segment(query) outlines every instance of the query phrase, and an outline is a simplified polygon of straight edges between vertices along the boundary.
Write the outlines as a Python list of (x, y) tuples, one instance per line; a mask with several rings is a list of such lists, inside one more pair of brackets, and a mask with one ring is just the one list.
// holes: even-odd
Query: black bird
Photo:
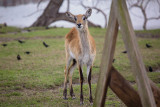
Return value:
[(124, 54), (128, 52), (126, 51), (121, 52), (124, 53)]
[(3, 27), (7, 27), (7, 23), (2, 24), (5, 26)]
[(46, 48), (50, 46), (48, 45), (47, 45), (44, 41), (43, 44)]
[(27, 51), (24, 53), (29, 54), (32, 52)]
[(31, 30), (29, 29), (26, 30), (29, 32), (31, 32)]
[(24, 41), (20, 40), (17, 41), (22, 44), (22, 43), (26, 43)]
[(3, 47), (4, 45), (4, 47), (8, 45), (6, 44), (2, 44)]
[(21, 60), (21, 58), (19, 54), (17, 56), (17, 60)]
[(112, 63), (114, 63), (116, 59), (113, 59)]
[(47, 27), (46, 25), (45, 29), (49, 29), (48, 25)]
[(153, 70), (151, 66), (148, 67), (148, 68), (150, 72), (153, 72)]
[(146, 47), (149, 48), (153, 47), (152, 46), (146, 43)]
[(92, 66), (95, 68), (99, 68), (99, 66)]

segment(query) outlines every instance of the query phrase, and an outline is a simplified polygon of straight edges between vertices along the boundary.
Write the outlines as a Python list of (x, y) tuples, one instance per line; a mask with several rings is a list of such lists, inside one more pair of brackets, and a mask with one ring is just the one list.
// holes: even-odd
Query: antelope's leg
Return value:
[(91, 76), (92, 70), (92, 66), (87, 66), (87, 76), (89, 88), (89, 100), (92, 105), (93, 103), (93, 101), (91, 87)]
[(78, 65), (80, 77), (80, 83), (81, 87), (80, 94), (80, 104), (83, 104), (83, 81), (84, 79), (82, 70), (82, 66), (80, 65)]
[(72, 82), (72, 76), (75, 68), (77, 64), (76, 60), (74, 59), (73, 58), (73, 62), (69, 69), (69, 76), (70, 90), (70, 94), (73, 100), (75, 97), (75, 95), (73, 91)]
[(67, 99), (67, 81), (68, 73), (69, 69), (68, 69), (70, 65), (71, 61), (71, 57), (66, 57), (66, 64), (64, 72), (65, 74), (64, 85), (64, 89), (63, 93), (64, 99)]

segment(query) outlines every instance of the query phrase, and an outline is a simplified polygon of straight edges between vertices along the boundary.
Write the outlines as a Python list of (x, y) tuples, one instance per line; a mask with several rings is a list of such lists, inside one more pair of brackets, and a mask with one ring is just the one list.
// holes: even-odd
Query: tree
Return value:
[[(98, 6), (100, 1), (98, 0), (92, 0), (92, 6), (88, 6), (84, 5), (83, 1), (81, 1), (82, 8), (83, 6), (86, 10), (86, 8), (91, 8), (97, 11), (98, 14), (99, 12), (104, 16), (105, 22), (105, 28), (107, 28), (107, 15), (105, 11), (106, 10), (104, 10), (98, 7), (101, 7), (99, 6)], [(105, 0), (103, 1), (107, 2)], [(107, 9), (109, 9), (108, 7)]]
[[(49, 4), (47, 6), (42, 14), (31, 26), (47, 26), (54, 22), (61, 20), (69, 21), (70, 22), (75, 22), (67, 18), (65, 13), (60, 13), (59, 10), (64, 0), (50, 0)], [(88, 20), (88, 25), (94, 27), (101, 27), (97, 25), (96, 25), (89, 21)], [(68, 0), (68, 9), (66, 10), (69, 10), (69, 4), (70, 0)], [(39, 1), (41, 2), (43, 0)], [(40, 4), (39, 2), (38, 4)]]
[[(147, 24), (148, 21), (152, 20), (156, 20), (160, 19), (160, 0), (128, 0), (127, 3), (128, 1), (129, 9), (135, 8), (139, 8), (141, 11), (144, 18), (143, 29), (146, 30)], [(149, 4), (153, 3), (156, 4), (159, 9), (159, 14), (156, 16), (151, 17), (147, 17), (147, 8), (151, 8), (151, 5)], [(154, 7), (153, 5), (152, 8)]]

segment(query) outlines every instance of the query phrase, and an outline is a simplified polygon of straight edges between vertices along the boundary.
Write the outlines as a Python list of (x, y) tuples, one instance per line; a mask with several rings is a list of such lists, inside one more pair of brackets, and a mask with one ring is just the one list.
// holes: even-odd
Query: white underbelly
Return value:
[(75, 56), (71, 50), (70, 49), (69, 53), (71, 57), (75, 59)]
[(88, 54), (84, 54), (82, 57), (81, 62), (82, 60), (83, 64), (87, 64), (88, 63), (90, 59), (90, 55)]
[(80, 61), (81, 63), (87, 65), (85, 64), (89, 65), (92, 65), (95, 57), (95, 55), (91, 54), (85, 54), (81, 57)]
[[(78, 56), (79, 63), (84, 64), (92, 64), (95, 56), (96, 55), (85, 53)], [(75, 55), (70, 49), (69, 52), (70, 56), (74, 59), (76, 59)]]

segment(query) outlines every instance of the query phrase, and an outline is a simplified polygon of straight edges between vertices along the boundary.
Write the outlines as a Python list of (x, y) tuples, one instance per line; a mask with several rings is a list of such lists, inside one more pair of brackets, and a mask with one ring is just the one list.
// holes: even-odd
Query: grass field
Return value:
[[(69, 32), (70, 28), (52, 28), (48, 29), (42, 28), (25, 28), (22, 33), (20, 29), (12, 27), (8, 27), (6, 28), (0, 28), (0, 44), (6, 43), (7, 44), (6, 48), (1, 45), (0, 46), (0, 107), (10, 107), (41, 106), (49, 107), (50, 106), (66, 107), (67, 106), (76, 107), (80, 106), (79, 95), (80, 95), (79, 76), (78, 70), (76, 69), (73, 75), (74, 91), (77, 99), (72, 100), (69, 96), (69, 89), (68, 92), (68, 100), (63, 100), (63, 89), (64, 71), (65, 61), (64, 40), (64, 36)], [(142, 38), (137, 37), (138, 44), (147, 70), (150, 65), (153, 69), (153, 72), (147, 72), (148, 76), (160, 87), (160, 72), (154, 72), (159, 70), (160, 70), (160, 38)], [(122, 53), (125, 49), (121, 36), (120, 32), (117, 41), (115, 54), (114, 58), (116, 59), (113, 64), (118, 71), (129, 81), (136, 87), (135, 80), (132, 74), (129, 61), (127, 55)], [(97, 51), (97, 55), (94, 64), (92, 76), (92, 80), (93, 99), (96, 88), (96, 83), (99, 72), (99, 68), (101, 60), (104, 38), (106, 31), (105, 29), (95, 28), (90, 28), (90, 31), (94, 38), (96, 42)], [(107, 107), (115, 107), (124, 106), (124, 105), (113, 92), (109, 89), (106, 102)], [(87, 83), (83, 87), (84, 93), (84, 106), (90, 106), (88, 99), (89, 97), (88, 91), (89, 92)], [(136, 31), (136, 32), (144, 35), (147, 34), (160, 35), (160, 30), (150, 30), (148, 31)], [(49, 46), (48, 48), (44, 47), (42, 43), (44, 40)], [(145, 43), (152, 45), (152, 48), (146, 48)], [(18, 53), (21, 56), (22, 60), (17, 60)], [(16, 40), (22, 40), (26, 43), (21, 44)], [(26, 50), (31, 52), (29, 55), (25, 54)], [(86, 79), (86, 71), (84, 71), (84, 75)], [(26, 33), (26, 30), (31, 31)], [(88, 81), (85, 79), (85, 84)], [(83, 69), (86, 70), (86, 68)]]

